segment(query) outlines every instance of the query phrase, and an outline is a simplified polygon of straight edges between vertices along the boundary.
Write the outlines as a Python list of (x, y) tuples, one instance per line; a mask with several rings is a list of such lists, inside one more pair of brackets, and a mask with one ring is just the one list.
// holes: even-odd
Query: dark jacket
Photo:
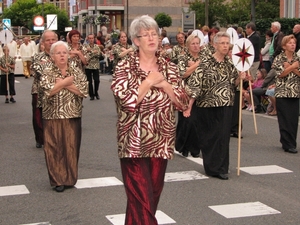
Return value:
[(257, 33), (256, 30), (255, 32), (251, 34), (252, 35), (248, 37), (249, 41), (252, 43), (254, 50), (255, 55), (254, 58), (254, 62), (260, 61), (260, 49), (261, 51), (260, 44), (260, 37)]
[(273, 36), (274, 40), (273, 45), (274, 49), (274, 53), (272, 57), (274, 58), (282, 52), (282, 50), (281, 43), (284, 36), (284, 34), (280, 31), (279, 31), (276, 36)]

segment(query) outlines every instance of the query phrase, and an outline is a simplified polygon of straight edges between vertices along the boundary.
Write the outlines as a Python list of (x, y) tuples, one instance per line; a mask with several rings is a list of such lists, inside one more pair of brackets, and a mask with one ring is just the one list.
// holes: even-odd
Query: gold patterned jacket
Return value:
[(188, 54), (188, 50), (185, 46), (183, 47), (179, 45), (174, 45), (176, 46), (173, 46), (170, 58), (171, 62), (176, 63), (174, 64), (178, 64), (178, 61), (180, 56)]
[[(40, 85), (43, 91), (42, 112), (43, 119), (61, 119), (76, 118), (81, 117), (82, 113), (82, 105), (83, 97), (75, 94), (65, 88), (61, 89), (58, 93), (50, 97), (49, 96), (52, 89), (53, 89), (56, 82), (56, 78), (64, 78), (61, 73), (59, 69), (53, 63), (52, 66), (45, 69), (41, 76)], [(70, 65), (67, 72), (67, 76), (74, 76), (74, 80), (73, 83), (79, 90), (84, 97), (87, 97), (88, 93), (88, 83), (85, 74), (77, 67)]]
[(89, 56), (89, 61), (87, 65), (84, 67), (87, 69), (99, 70), (100, 68), (100, 64), (99, 60), (102, 53), (100, 48), (97, 44), (89, 45), (91, 44), (86, 44), (85, 47)]
[[(112, 52), (114, 56), (114, 60), (113, 63), (114, 67), (116, 66), (119, 61), (119, 60), (123, 59), (119, 57), (120, 53), (122, 53), (122, 48), (128, 49), (132, 47), (132, 46), (128, 44), (124, 45), (123, 45), (119, 42), (115, 44), (112, 49)], [(122, 58), (127, 57), (127, 55), (125, 56)]]
[(204, 58), (205, 56), (214, 54), (215, 53), (215, 49), (213, 45), (210, 43), (209, 43), (203, 47), (200, 52), (202, 56), (203, 54)]
[[(173, 157), (175, 141), (176, 122), (175, 117), (175, 111), (176, 107), (167, 94), (163, 90), (156, 88), (151, 88), (145, 96), (141, 103), (137, 104), (139, 88), (143, 80), (147, 78), (148, 73), (140, 69), (139, 55), (137, 50), (133, 55), (127, 57), (127, 59), (123, 59), (117, 64), (111, 86), (117, 107), (118, 116), (117, 127), (118, 149), (118, 156), (121, 158), (133, 158), (152, 157), (170, 159)], [(188, 103), (188, 97), (186, 93), (176, 65), (168, 62), (158, 54), (157, 63), (159, 67), (158, 71), (163, 74), (167, 82), (171, 84), (177, 100), (182, 106), (186, 107)]]
[(51, 57), (48, 53), (44, 52), (41, 52), (34, 55), (30, 69), (33, 77), (34, 78), (31, 91), (31, 94), (38, 94), (37, 107), (41, 107), (42, 96), (43, 92), (40, 87), (40, 77), (46, 67), (49, 67), (53, 63)]
[[(183, 77), (186, 71), (189, 66), (188, 64), (190, 60), (191, 61), (195, 62), (199, 60), (200, 60), (201, 52), (202, 51), (200, 51), (197, 58), (195, 58), (188, 52), (184, 55), (180, 55), (178, 58), (178, 65), (177, 65), (179, 69), (180, 76)], [(193, 72), (190, 76), (184, 79), (184, 80), (186, 83), (189, 78), (194, 72)]]
[[(71, 57), (69, 60), (70, 64), (75, 67), (79, 67), (83, 72), (84, 70), (84, 66), (79, 56), (77, 54), (75, 57)], [(89, 61), (89, 57), (86, 46), (85, 46), (80, 43), (79, 46), (78, 50), (82, 52), (83, 56), (85, 57), (87, 61)], [(72, 49), (72, 45), (70, 44), (68, 44), (68, 51), (71, 51)]]
[(296, 53), (294, 53), (293, 58), (291, 62), (289, 62), (284, 52), (283, 52), (276, 56), (272, 65), (272, 66), (275, 70), (277, 75), (275, 77), (275, 86), (276, 84), (275, 91), (275, 97), (278, 98), (300, 98), (300, 77), (296, 74), (294, 72), (290, 72), (287, 76), (280, 78), (279, 76), (284, 70), (284, 63), (287, 62), (291, 64), (297, 61), (299, 62), (300, 60)]
[[(8, 55), (7, 58), (4, 54), (0, 59), (0, 65), (2, 68), (6, 68), (6, 64), (8, 63), (10, 65), (15, 65), (15, 59), (12, 57)], [(9, 75), (10, 73), (14, 73), (14, 69), (10, 67), (8, 67), (9, 71), (8, 70)], [(2, 71), (1, 72), (1, 73), (2, 74), (7, 74)]]
[(196, 105), (199, 107), (213, 107), (232, 106), (234, 101), (234, 97), (236, 89), (235, 82), (238, 77), (238, 72), (230, 59), (227, 55), (222, 62), (217, 62), (211, 53), (205, 57), (201, 57), (201, 61), (199, 65), (189, 79), (186, 87), (187, 91), (191, 97), (196, 99)]

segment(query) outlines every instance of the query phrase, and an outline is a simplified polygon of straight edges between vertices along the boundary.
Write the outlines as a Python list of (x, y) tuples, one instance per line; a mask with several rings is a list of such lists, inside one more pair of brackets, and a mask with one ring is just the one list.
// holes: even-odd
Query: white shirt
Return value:
[(17, 54), (17, 45), (16, 41), (13, 40), (9, 43), (7, 43), (7, 46), (9, 50), (9, 54), (11, 57), (15, 57)]
[(24, 42), (22, 45), (21, 43), (20, 50), (20, 54), (23, 62), (24, 61), (31, 61), (31, 57), (35, 54), (35, 50), (32, 44), (28, 43), (27, 46)]

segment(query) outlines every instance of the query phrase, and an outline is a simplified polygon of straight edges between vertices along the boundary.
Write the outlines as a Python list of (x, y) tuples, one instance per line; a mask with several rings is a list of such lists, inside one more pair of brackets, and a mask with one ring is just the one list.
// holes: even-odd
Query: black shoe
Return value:
[(91, 97), (90, 100), (94, 100), (94, 97)]
[(186, 152), (182, 152), (182, 156), (187, 157), (188, 157), (188, 153)]
[(288, 148), (290, 149), (284, 149), (285, 151), (286, 152), (294, 154), (298, 153), (298, 151), (297, 150), (293, 148)]
[(60, 185), (62, 186), (56, 186), (55, 189), (57, 192), (63, 192), (65, 188), (64, 185)]
[(193, 156), (191, 157), (198, 158), (200, 157), (200, 154), (190, 154)]
[[(233, 134), (232, 132), (230, 136), (233, 137), (238, 138), (238, 133), (234, 132)], [(243, 138), (242, 135), (241, 138)]]
[(6, 97), (5, 103), (9, 103), (9, 99), (7, 98)]
[(10, 102), (15, 103), (16, 102), (14, 98), (12, 96), (10, 99)]
[(247, 106), (243, 106), (245, 107), (242, 107), (242, 111), (243, 110), (247, 109)]
[(96, 99), (99, 100), (100, 99), (99, 95), (96, 95)]
[(222, 180), (228, 180), (229, 179), (227, 174), (217, 174), (219, 175), (214, 175), (211, 177), (215, 177)]
[(42, 148), (42, 144), (38, 143), (36, 143), (36, 148)]

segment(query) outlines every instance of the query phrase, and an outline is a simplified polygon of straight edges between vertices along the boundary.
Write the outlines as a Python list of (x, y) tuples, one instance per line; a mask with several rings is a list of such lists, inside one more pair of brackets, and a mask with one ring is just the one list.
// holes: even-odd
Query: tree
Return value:
[(228, 12), (229, 10), (228, 5), (225, 4), (226, 0), (209, 0), (208, 13), (208, 20), (209, 24), (205, 24), (205, 4), (206, 3), (201, 0), (195, 0), (194, 2), (190, 4), (190, 9), (191, 11), (195, 11), (196, 17), (196, 23), (201, 26), (206, 25), (210, 26), (210, 27), (214, 25), (219, 25), (223, 26), (227, 24)]
[[(58, 32), (64, 32), (65, 27), (67, 27), (71, 25), (70, 21), (69, 20), (67, 12), (65, 10), (61, 10), (57, 7), (52, 4), (48, 3), (44, 3), (44, 5), (38, 4), (37, 5), (36, 0), (19, 0), (14, 3), (8, 8), (5, 8), (3, 14), (3, 18), (7, 18), (11, 19), (11, 25), (14, 26), (22, 26), (27, 28), (32, 31), (33, 31), (33, 18), (38, 15), (42, 15), (42, 10), (44, 13), (44, 20), (46, 23), (46, 15), (49, 14), (55, 14), (57, 15), (58, 27)], [(44, 9), (41, 8), (43, 7)]]
[(280, 14), (280, 2), (277, 0), (263, 0), (265, 1), (259, 0), (261, 1), (256, 0), (255, 6), (256, 16), (257, 19), (270, 18), (279, 18)]
[(163, 12), (162, 13), (158, 13), (155, 17), (156, 18), (154, 18), (157, 23), (159, 27), (159, 28), (170, 27), (172, 24), (172, 18), (167, 14)]
[[(215, 25), (226, 26), (230, 24), (241, 24), (241, 22), (245, 21), (249, 22), (251, 19), (251, 0), (234, 0), (230, 1), (220, 0), (209, 0), (208, 16), (209, 24), (205, 25), (212, 26)], [(255, 17), (256, 19), (277, 18), (279, 17), (279, 11), (280, 7), (279, 0), (254, 0), (256, 13)], [(205, 9), (205, 2), (201, 0), (195, 0), (192, 4), (191, 2), (189, 9), (195, 11), (197, 24), (201, 25), (201, 26), (205, 24)]]
[(228, 20), (228, 24), (240, 24), (242, 20), (243, 21), (250, 21), (251, 19), (251, 9), (250, 11), (251, 4), (249, 0), (232, 0), (231, 3), (228, 4), (229, 10)]

